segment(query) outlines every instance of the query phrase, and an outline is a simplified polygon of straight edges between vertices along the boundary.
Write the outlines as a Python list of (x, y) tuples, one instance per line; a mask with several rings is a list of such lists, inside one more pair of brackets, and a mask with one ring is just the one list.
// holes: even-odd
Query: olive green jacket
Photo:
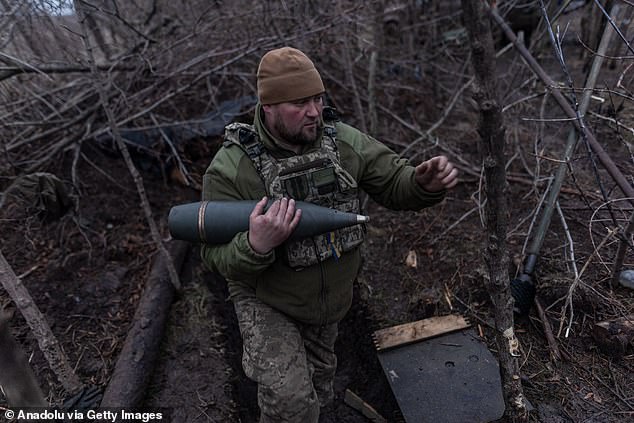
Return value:
[[(289, 267), (275, 250), (263, 255), (257, 253), (251, 248), (247, 239), (247, 232), (237, 233), (231, 242), (221, 245), (201, 245), (201, 257), (210, 269), (219, 273), (227, 280), (230, 296), (238, 295), (243, 289), (253, 289), (259, 299), (295, 319), (307, 324), (323, 325), (340, 321), (351, 306), (353, 283), (359, 270), (361, 261), (359, 249), (344, 254), (338, 259), (331, 258), (318, 264), (298, 270)], [(423, 190), (414, 180), (414, 168), (383, 144), (347, 124), (336, 122), (337, 133), (336, 137), (342, 165), (356, 180), (360, 188), (383, 206), (397, 210), (419, 210), (437, 203), (443, 199), (444, 192), (430, 193)], [(222, 147), (214, 157), (203, 178), (203, 200), (259, 200), (266, 195), (265, 187), (252, 162), (240, 146), (233, 144)], [(257, 105), (254, 128), (265, 146), (273, 156), (279, 158), (291, 156), (296, 153), (281, 148), (263, 124), (261, 106)], [(320, 147), (317, 140), (314, 145), (306, 147), (306, 151)]]

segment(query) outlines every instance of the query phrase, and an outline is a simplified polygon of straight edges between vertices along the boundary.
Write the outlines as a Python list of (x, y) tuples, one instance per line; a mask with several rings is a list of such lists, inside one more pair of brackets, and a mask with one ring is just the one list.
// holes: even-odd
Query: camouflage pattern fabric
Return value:
[[(324, 129), (320, 148), (306, 153), (285, 158), (276, 158), (268, 152), (251, 125), (240, 123), (235, 123), (227, 126), (225, 134), (225, 146), (232, 143), (241, 146), (253, 162), (256, 169), (264, 181), (268, 195), (272, 198), (287, 197), (347, 212), (360, 213), (360, 204), (358, 198), (358, 183), (341, 165), (336, 142), (336, 128), (332, 122), (324, 122)], [(324, 234), (299, 240), (284, 245), (287, 264), (294, 268), (308, 267), (333, 257), (338, 258), (342, 253), (351, 251), (363, 243), (365, 236), (365, 229), (363, 225), (355, 225)]]
[(337, 324), (322, 326), (305, 325), (297, 322), (257, 299), (254, 292), (246, 288), (232, 298), (236, 312), (243, 341), (242, 365), (247, 376), (258, 384), (258, 402), (260, 409), (260, 423), (284, 422), (289, 423), (317, 423), (319, 418), (319, 410), (330, 403), (334, 397), (334, 379), (337, 362), (334, 347), (338, 332)]

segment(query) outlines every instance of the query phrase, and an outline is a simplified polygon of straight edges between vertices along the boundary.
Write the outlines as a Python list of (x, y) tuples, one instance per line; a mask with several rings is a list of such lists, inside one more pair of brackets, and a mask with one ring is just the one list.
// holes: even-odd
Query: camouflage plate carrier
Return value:
[[(326, 107), (323, 112), (324, 120), (324, 128), (320, 148), (301, 155), (278, 159), (273, 157), (265, 147), (251, 124), (235, 123), (226, 126), (224, 146), (236, 144), (241, 147), (252, 161), (266, 188), (267, 194), (270, 198), (278, 199), (284, 197), (307, 202), (347, 212), (360, 213), (357, 182), (340, 164), (340, 159), (336, 141), (336, 128), (337, 114), (334, 109)], [(331, 257), (337, 258), (344, 252), (352, 250), (363, 242), (365, 234), (365, 225), (355, 225), (327, 233), (287, 243), (284, 248), (287, 262), (292, 267), (298, 269), (316, 264)]]

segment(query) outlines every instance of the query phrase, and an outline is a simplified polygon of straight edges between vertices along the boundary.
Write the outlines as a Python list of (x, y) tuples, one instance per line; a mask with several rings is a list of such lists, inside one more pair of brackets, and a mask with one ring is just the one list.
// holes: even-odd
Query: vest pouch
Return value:
[[(354, 177), (341, 166), (336, 139), (336, 126), (334, 122), (325, 121), (320, 148), (312, 150), (300, 155), (282, 158), (273, 157), (264, 146), (251, 125), (236, 123), (228, 125), (225, 132), (225, 145), (236, 144), (242, 148), (251, 160), (264, 183), (269, 198), (280, 198), (285, 196), (300, 201), (304, 201), (346, 212), (359, 213), (358, 185)], [(365, 225), (355, 225), (316, 236), (288, 242), (279, 247), (279, 256), (291, 267), (298, 270), (331, 258), (337, 259), (340, 255), (356, 248), (362, 243), (365, 237)]]
[[(285, 244), (284, 248), (286, 261), (289, 266), (299, 270), (305, 267), (311, 266), (333, 257), (336, 259), (342, 254), (353, 250), (364, 242), (366, 229), (364, 225), (360, 224), (335, 230), (329, 233), (322, 234), (292, 242)], [(336, 209), (347, 212), (356, 213), (359, 211), (360, 205), (358, 197), (338, 205)]]
[(330, 159), (326, 158), (317, 160), (300, 163), (279, 173), (279, 177), (273, 181), (274, 185), (279, 186), (285, 196), (300, 201), (308, 201), (339, 192), (338, 175), (334, 164)]
[[(361, 245), (365, 239), (366, 227), (364, 224), (352, 225), (354, 226), (345, 227), (335, 231), (335, 236), (334, 243), (340, 246), (341, 252), (349, 252)], [(341, 204), (343, 205), (339, 209), (346, 212), (355, 213), (359, 213), (360, 209), (360, 202), (358, 198), (356, 198), (351, 201)]]

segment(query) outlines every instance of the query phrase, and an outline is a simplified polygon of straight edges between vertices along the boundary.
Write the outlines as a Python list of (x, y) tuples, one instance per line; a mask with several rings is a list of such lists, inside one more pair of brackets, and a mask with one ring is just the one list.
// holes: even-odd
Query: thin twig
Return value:
[(579, 274), (577, 269), (575, 255), (574, 244), (571, 233), (567, 224), (565, 217), (558, 201), (556, 203), (556, 208), (558, 212), (566, 238), (568, 242), (570, 258), (569, 260), (575, 276), (575, 280)]
[(634, 213), (630, 214), (630, 219), (627, 226), (622, 234), (622, 239), (617, 250), (615, 257), (614, 264), (612, 270), (611, 285), (614, 289), (614, 287), (618, 286), (620, 270), (621, 270), (627, 249), (631, 242), (630, 239), (634, 230)]
[[(548, 87), (550, 87), (551, 92), (558, 104), (569, 117), (579, 117), (578, 114), (566, 99), (552, 79), (537, 62), (531, 53), (523, 45), (519, 43), (516, 36), (513, 31), (509, 26), (499, 15), (495, 10), (487, 6), (488, 10), (490, 14), (502, 29), (506, 35), (513, 43), (531, 69), (543, 82)], [(578, 120), (574, 121), (575, 126), (590, 145), (592, 149), (603, 164), (610, 175), (618, 185), (621, 190), (629, 197), (634, 197), (634, 188), (627, 179), (617, 167), (590, 130)]]
[(590, 111), (589, 114), (600, 119), (614, 124), (621, 128), (625, 129), (633, 135), (634, 135), (634, 128), (629, 126), (627, 126), (616, 119), (611, 117), (605, 116), (595, 112)]
[(630, 44), (626, 37), (625, 36), (618, 27), (615, 22), (612, 18), (607, 12), (598, 0), (594, 0), (595, 4), (597, 4), (597, 5), (610, 24), (614, 29), (621, 39), (626, 45), (629, 51), (633, 53), (634, 53), (634, 49)]
[(545, 335), (553, 360), (558, 361), (562, 359), (562, 355), (560, 351), (558, 346), (557, 341), (554, 336), (552, 331), (552, 327), (548, 318), (544, 310), (538, 297), (536, 296), (534, 300), (535, 305), (543, 327)]
[(163, 140), (167, 143), (171, 151), (177, 162), (179, 171), (183, 174), (187, 187), (192, 185), (191, 178), (187, 169), (183, 163), (178, 152), (178, 151), (167, 134), (165, 132), (156, 119), (155, 114), (150, 115), (158, 130), (159, 130)]
[(567, 294), (565, 297), (565, 302), (561, 310), (561, 315), (559, 331), (557, 337), (561, 336), (563, 329), (564, 322), (566, 321), (566, 309), (570, 312), (569, 322), (564, 335), (567, 339), (570, 333), (574, 319), (573, 294), (576, 288), (581, 283), (581, 278), (595, 255), (614, 234), (614, 231), (609, 231), (608, 233), (586, 261), (570, 286)]

